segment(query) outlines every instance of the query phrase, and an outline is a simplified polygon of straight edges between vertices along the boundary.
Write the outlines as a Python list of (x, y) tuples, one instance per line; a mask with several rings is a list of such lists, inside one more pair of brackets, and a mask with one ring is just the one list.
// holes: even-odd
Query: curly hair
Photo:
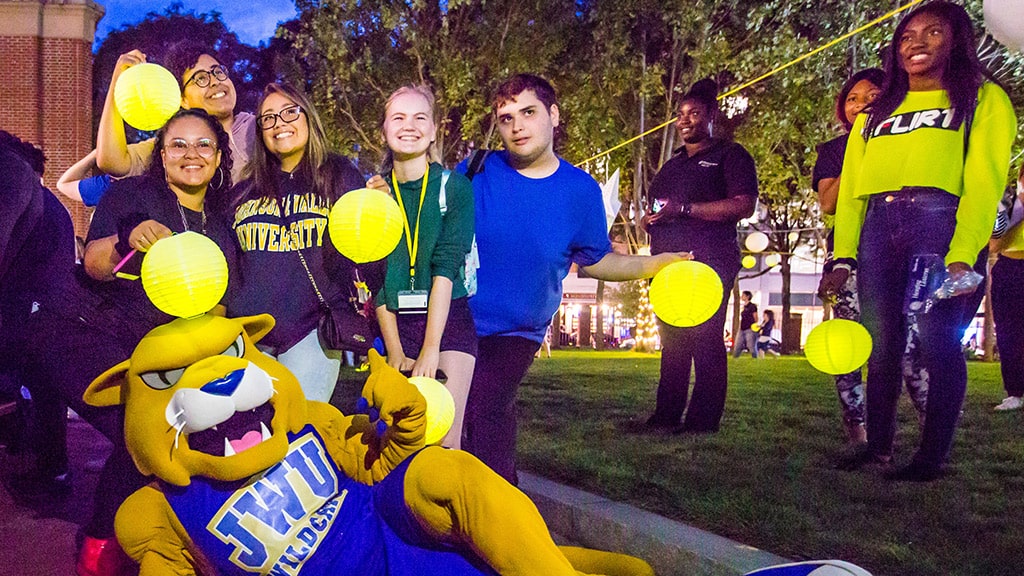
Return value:
[(230, 208), (229, 191), (232, 185), (231, 172), (233, 162), (230, 147), (230, 141), (228, 135), (218, 120), (201, 109), (180, 109), (159, 130), (156, 135), (152, 158), (146, 175), (160, 182), (167, 181), (161, 154), (164, 146), (164, 139), (168, 128), (178, 120), (185, 117), (195, 117), (203, 121), (215, 135), (217, 146), (217, 150), (221, 152), (220, 163), (212, 181), (208, 185), (206, 198), (207, 204), (213, 212), (224, 213)]

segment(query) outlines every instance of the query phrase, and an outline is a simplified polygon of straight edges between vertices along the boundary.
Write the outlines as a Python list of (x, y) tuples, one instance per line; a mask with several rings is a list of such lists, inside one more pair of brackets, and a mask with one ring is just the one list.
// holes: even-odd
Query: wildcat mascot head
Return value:
[(289, 432), (298, 432), (307, 422), (307, 402), (295, 377), (283, 366), (260, 352), (254, 344), (271, 330), (275, 321), (268, 315), (234, 318), (205, 315), (196, 318), (178, 319), (152, 330), (136, 347), (130, 359), (116, 365), (95, 380), (85, 392), (85, 401), (96, 406), (125, 405), (125, 433), (128, 449), (140, 471), (179, 486), (188, 486), (195, 475), (226, 481), (244, 479), (277, 463), (286, 455)]

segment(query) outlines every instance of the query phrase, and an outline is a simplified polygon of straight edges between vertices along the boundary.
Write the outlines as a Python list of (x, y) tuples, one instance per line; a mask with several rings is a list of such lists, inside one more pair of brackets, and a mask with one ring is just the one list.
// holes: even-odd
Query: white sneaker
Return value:
[(1014, 396), (1010, 396), (1006, 398), (998, 405), (993, 409), (996, 411), (1008, 411), (1021, 409), (1024, 405), (1024, 400), (1022, 397)]

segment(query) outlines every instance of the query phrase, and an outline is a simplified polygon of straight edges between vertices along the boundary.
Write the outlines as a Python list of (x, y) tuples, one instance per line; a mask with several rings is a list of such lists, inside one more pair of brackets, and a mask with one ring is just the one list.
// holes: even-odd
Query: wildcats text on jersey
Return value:
[(338, 492), (339, 484), (337, 474), (322, 443), (314, 433), (307, 433), (294, 440), (284, 461), (233, 495), (208, 522), (206, 530), (234, 549), (230, 556), (230, 561), (244, 570), (267, 574), (296, 574), (315, 551), (332, 525), (344, 503), (347, 491)]
[(874, 131), (871, 136), (873, 137), (904, 134), (922, 128), (936, 128), (956, 131), (959, 127), (953, 129), (952, 122), (955, 112), (954, 108), (939, 109), (938, 108), (904, 113), (892, 116), (883, 121)]

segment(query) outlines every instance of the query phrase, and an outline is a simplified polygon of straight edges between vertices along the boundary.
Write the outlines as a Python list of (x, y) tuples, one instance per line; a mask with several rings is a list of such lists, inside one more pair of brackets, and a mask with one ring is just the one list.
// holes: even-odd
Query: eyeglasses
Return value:
[(163, 149), (169, 158), (174, 159), (179, 159), (185, 156), (190, 148), (195, 148), (196, 152), (200, 157), (208, 159), (214, 156), (217, 151), (217, 146), (211, 139), (202, 138), (193, 143), (189, 143), (183, 139), (174, 139), (164, 145)]
[(269, 130), (276, 126), (278, 118), (285, 123), (291, 123), (298, 119), (303, 110), (298, 104), (290, 107), (283, 109), (278, 113), (268, 113), (260, 115), (256, 120), (261, 130)]
[(227, 69), (223, 66), (218, 64), (213, 66), (208, 70), (199, 70), (193, 73), (188, 80), (184, 83), (183, 88), (194, 82), (198, 87), (203, 88), (208, 87), (211, 83), (211, 76), (222, 82), (228, 79), (228, 74)]

